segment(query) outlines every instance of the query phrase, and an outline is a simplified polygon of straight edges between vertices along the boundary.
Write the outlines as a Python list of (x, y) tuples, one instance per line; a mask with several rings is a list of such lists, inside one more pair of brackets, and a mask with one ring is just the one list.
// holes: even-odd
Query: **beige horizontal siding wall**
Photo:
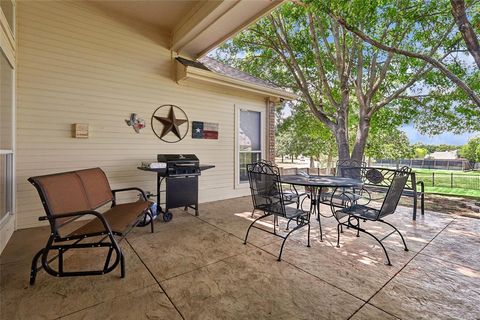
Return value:
[[(115, 16), (96, 8), (93, 3), (73, 2), (18, 1), (18, 10), (17, 166), (17, 228), (23, 228), (39, 225), (37, 217), (44, 214), (38, 196), (26, 179), (31, 176), (97, 166), (105, 170), (113, 188), (137, 186), (151, 191), (155, 189), (155, 175), (137, 170), (136, 166), (142, 161), (154, 160), (157, 153), (196, 153), (203, 163), (215, 164), (216, 168), (203, 173), (200, 179), (200, 202), (211, 201), (246, 194), (247, 189), (239, 190), (234, 188), (234, 105), (239, 104), (245, 106), (265, 106), (262, 97), (232, 91), (193, 85), (185, 86), (173, 82), (171, 54), (167, 48), (168, 36), (153, 28)], [(192, 140), (190, 132), (182, 142), (171, 144), (161, 142), (150, 129), (150, 118), (154, 110), (161, 104), (175, 104), (183, 108), (190, 120), (220, 123), (218, 140)], [(91, 135), (89, 139), (71, 139), (71, 127), (72, 123), (89, 123)], [(133, 111), (146, 120), (147, 126), (139, 135), (124, 122)]]

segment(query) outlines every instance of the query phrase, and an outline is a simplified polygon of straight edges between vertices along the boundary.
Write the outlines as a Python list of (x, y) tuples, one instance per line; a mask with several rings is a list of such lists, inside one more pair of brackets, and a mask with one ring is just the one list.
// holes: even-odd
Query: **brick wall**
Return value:
[(273, 101), (269, 98), (268, 97), (266, 101), (267, 107), (267, 142), (266, 159), (270, 161), (275, 162), (275, 102)]

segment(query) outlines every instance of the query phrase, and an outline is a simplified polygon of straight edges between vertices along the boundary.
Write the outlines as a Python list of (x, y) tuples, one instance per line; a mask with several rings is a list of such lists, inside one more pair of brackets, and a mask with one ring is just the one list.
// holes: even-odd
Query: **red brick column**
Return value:
[(266, 98), (267, 117), (267, 121), (266, 144), (266, 153), (265, 158), (270, 161), (275, 162), (275, 102), (270, 98)]

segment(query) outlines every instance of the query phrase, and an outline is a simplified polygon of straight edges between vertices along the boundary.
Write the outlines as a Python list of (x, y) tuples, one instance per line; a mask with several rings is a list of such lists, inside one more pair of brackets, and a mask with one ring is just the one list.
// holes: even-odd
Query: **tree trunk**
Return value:
[(310, 166), (308, 167), (312, 168), (315, 168), (315, 161), (313, 156), (310, 156), (309, 158)]
[(294, 163), (294, 157), (295, 156), (291, 155), (291, 163)]
[(326, 168), (327, 172), (325, 173), (329, 174), (332, 174), (332, 170), (333, 154), (333, 148), (330, 148), (328, 152), (327, 161), (327, 170)]
[(341, 115), (340, 111), (337, 120), (337, 124), (334, 133), (336, 141), (338, 148), (338, 158), (340, 161), (345, 160), (350, 160), (350, 151), (348, 139), (347, 116), (346, 111)]
[(284, 156), (282, 153), (281, 158), (281, 162), (284, 163)]
[(353, 148), (351, 159), (354, 160), (361, 162), (363, 158), (364, 154), (370, 126), (369, 120), (364, 117), (360, 113), (360, 117), (359, 124), (357, 130), (357, 134), (355, 144)]

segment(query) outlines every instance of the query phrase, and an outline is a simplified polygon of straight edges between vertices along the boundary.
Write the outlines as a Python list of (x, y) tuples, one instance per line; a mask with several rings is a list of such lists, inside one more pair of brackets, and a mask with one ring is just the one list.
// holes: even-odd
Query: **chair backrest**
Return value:
[(398, 205), (399, 201), (401, 197), (407, 181), (410, 175), (411, 171), (410, 167), (404, 167), (396, 171), (386, 194), (379, 213), (378, 218), (389, 215), (394, 213)]
[(345, 160), (338, 160), (336, 164), (336, 176), (346, 177), (350, 178), (359, 179), (361, 178), (361, 173), (362, 169), (366, 166), (366, 162), (351, 159), (347, 159)]
[[(94, 168), (82, 170), (32, 177), (27, 180), (34, 185), (37, 190), (42, 201), (47, 216), (51, 217), (65, 213), (93, 210), (113, 200), (113, 196), (105, 173), (99, 168)], [(76, 218), (58, 218), (52, 227), (58, 227)]]
[(247, 169), (253, 205), (255, 209), (279, 215), (285, 216), (285, 205), (283, 199), (283, 194), (280, 176), (279, 168), (264, 161), (259, 162), (247, 165)]
[[(400, 169), (396, 169), (377, 167), (364, 167), (362, 171), (361, 178), (365, 186), (389, 187), (392, 183), (393, 179), (398, 171), (408, 167), (406, 166)], [(407, 179), (407, 182), (404, 189), (416, 190), (416, 183), (415, 174), (410, 169), (410, 173)]]

